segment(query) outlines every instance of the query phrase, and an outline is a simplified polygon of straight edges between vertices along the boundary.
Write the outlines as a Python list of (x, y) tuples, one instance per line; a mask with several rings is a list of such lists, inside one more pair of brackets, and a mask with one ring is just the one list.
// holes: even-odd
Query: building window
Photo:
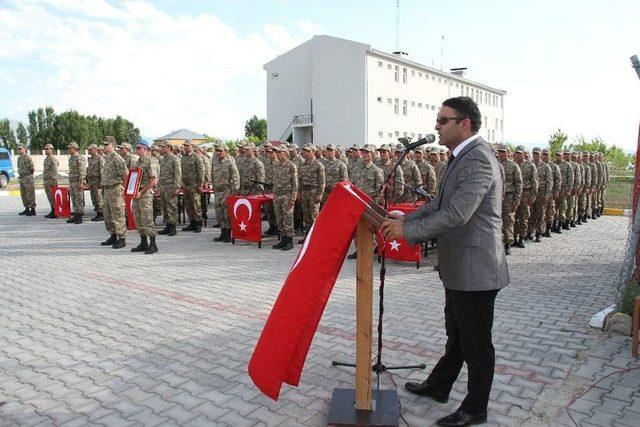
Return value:
[(438, 77), (438, 83), (441, 83), (442, 81), (441, 77)]
[(398, 137), (399, 135), (399, 131), (395, 131), (395, 136)]
[(418, 103), (418, 108), (422, 108), (422, 103)]
[(410, 134), (412, 139), (413, 138), (415, 137), (415, 133), (411, 132), (413, 133)]
[(501, 108), (505, 108), (503, 106), (503, 98), (501, 95), (500, 99), (501, 103)]
[(503, 131), (503, 120), (500, 120), (500, 130)]
[(431, 110), (435, 110), (435, 105), (431, 105)]
[(378, 137), (381, 138), (383, 137), (383, 131), (379, 131), (378, 133)]
[(418, 139), (421, 139), (422, 138), (422, 134), (420, 133), (418, 133)]
[(377, 97), (377, 101), (380, 102), (382, 102), (383, 98), (381, 97)]
[(467, 87), (469, 86), (465, 87), (466, 96), (469, 96), (469, 87)]
[(406, 84), (407, 82), (407, 68), (403, 68), (403, 83)]
[(411, 75), (414, 76), (415, 76), (415, 70), (411, 70)]
[(277, 72), (275, 72), (271, 74), (272, 81), (273, 80), (278, 79), (279, 75)]
[(392, 103), (392, 99), (391, 98), (387, 98), (387, 103), (390, 104)]
[(498, 127), (498, 120), (496, 117), (495, 122), (494, 130), (495, 129), (499, 128)]
[(432, 75), (431, 78), (432, 81), (435, 81), (435, 76)]
[(399, 67), (397, 66), (395, 66), (394, 71), (395, 69), (394, 76), (395, 82), (399, 82)]
[(459, 85), (456, 81), (455, 87), (457, 88)]
[(474, 88), (471, 88), (470, 92), (471, 96), (469, 97), (474, 98)]
[(403, 100), (403, 115), (407, 116), (407, 100)]
[(390, 71), (392, 69), (392, 65), (390, 64), (388, 64), (387, 67)]
[(392, 132), (388, 132), (388, 137), (391, 138), (393, 137), (393, 133)]
[(484, 116), (484, 125), (487, 129), (488, 127), (488, 121), (487, 116)]
[(407, 137), (407, 132), (403, 132), (403, 136), (406, 137)]
[(378, 65), (379, 67), (383, 67), (383, 62), (382, 61), (378, 61)]
[(394, 112), (397, 116), (399, 113), (399, 99), (397, 98), (395, 98), (394, 107)]
[(411, 106), (414, 107), (415, 107), (415, 101), (411, 101)]
[(419, 72), (418, 75), (419, 78), (421, 78), (423, 74), (422, 72)]

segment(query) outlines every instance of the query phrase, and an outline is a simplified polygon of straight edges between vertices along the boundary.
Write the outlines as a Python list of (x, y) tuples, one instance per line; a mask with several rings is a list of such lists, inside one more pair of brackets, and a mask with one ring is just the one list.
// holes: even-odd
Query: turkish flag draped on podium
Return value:
[(132, 204), (135, 196), (124, 194), (125, 206), (125, 212), (127, 220), (127, 230), (136, 230), (136, 226), (134, 214)]
[(277, 298), (258, 341), (248, 367), (248, 372), (254, 383), (264, 394), (276, 401), (283, 382), (297, 387), (311, 342), (348, 250), (358, 222), (362, 216), (370, 198), (349, 182), (341, 182), (336, 185), (326, 203), (309, 232)]
[(233, 238), (248, 241), (261, 242), (262, 238), (261, 204), (272, 200), (272, 197), (263, 195), (256, 195), (252, 196), (229, 196), (226, 201), (229, 213)]
[[(422, 259), (422, 254), (421, 245), (411, 245), (406, 240), (401, 238), (390, 241), (384, 241), (382, 235), (378, 230), (377, 234), (378, 244), (378, 254), (381, 255), (384, 250), (385, 258), (390, 259), (403, 261), (420, 262)], [(415, 210), (419, 207), (409, 203), (401, 203), (403, 204), (390, 205), (387, 209), (389, 213), (399, 214), (403, 215), (411, 212)]]
[(57, 217), (67, 218), (71, 216), (71, 209), (69, 197), (69, 188), (61, 186), (51, 186), (51, 190), (54, 195), (54, 210)]

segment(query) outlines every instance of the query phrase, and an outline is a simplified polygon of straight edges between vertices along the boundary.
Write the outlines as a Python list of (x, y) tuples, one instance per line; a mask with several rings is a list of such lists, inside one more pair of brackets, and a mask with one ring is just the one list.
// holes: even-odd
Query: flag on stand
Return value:
[[(420, 262), (422, 259), (422, 254), (421, 245), (411, 245), (404, 239), (397, 239), (390, 241), (384, 241), (382, 235), (378, 230), (377, 234), (378, 246), (378, 255), (382, 255), (383, 251), (387, 259), (415, 262)], [(419, 207), (409, 203), (400, 203), (402, 204), (391, 205), (387, 208), (388, 212), (403, 215), (411, 212), (415, 210)]]
[(127, 230), (136, 230), (135, 218), (134, 217), (132, 205), (134, 197), (133, 195), (129, 195), (125, 194), (124, 196), (125, 202), (125, 209)]
[(69, 197), (69, 188), (61, 186), (51, 186), (51, 190), (54, 195), (54, 210), (57, 217), (69, 218), (71, 215), (71, 209)]
[(283, 382), (297, 387), (311, 342), (348, 250), (358, 222), (362, 216), (369, 200), (367, 196), (349, 182), (341, 182), (335, 186), (322, 210), (311, 228), (301, 249), (295, 260), (278, 297), (275, 302), (256, 346), (248, 367), (248, 372), (254, 383), (262, 392), (274, 400), (278, 399)]
[(258, 195), (251, 196), (229, 196), (226, 201), (229, 213), (231, 225), (232, 235), (234, 239), (256, 242), (261, 242), (262, 238), (261, 204), (273, 201), (272, 196)]

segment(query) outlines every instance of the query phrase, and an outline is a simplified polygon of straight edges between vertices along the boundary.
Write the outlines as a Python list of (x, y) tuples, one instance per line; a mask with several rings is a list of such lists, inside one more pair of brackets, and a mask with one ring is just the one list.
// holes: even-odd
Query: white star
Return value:
[(398, 240), (394, 240), (390, 242), (391, 248), (391, 250), (399, 251), (399, 249), (400, 243), (396, 241)]
[(59, 206), (59, 211), (61, 214), (63, 210), (62, 206)]
[(243, 220), (239, 225), (240, 226), (240, 230), (242, 231), (246, 231), (247, 227), (247, 226), (244, 222)]

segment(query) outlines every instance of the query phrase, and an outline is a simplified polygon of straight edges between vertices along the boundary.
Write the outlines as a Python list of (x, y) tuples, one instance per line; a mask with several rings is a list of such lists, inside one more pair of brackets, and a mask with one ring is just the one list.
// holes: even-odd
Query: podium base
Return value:
[(388, 390), (372, 391), (373, 405), (373, 410), (369, 411), (355, 409), (355, 389), (334, 389), (331, 401), (329, 415), (327, 421), (327, 425), (332, 426), (399, 426), (399, 409), (396, 390)]

